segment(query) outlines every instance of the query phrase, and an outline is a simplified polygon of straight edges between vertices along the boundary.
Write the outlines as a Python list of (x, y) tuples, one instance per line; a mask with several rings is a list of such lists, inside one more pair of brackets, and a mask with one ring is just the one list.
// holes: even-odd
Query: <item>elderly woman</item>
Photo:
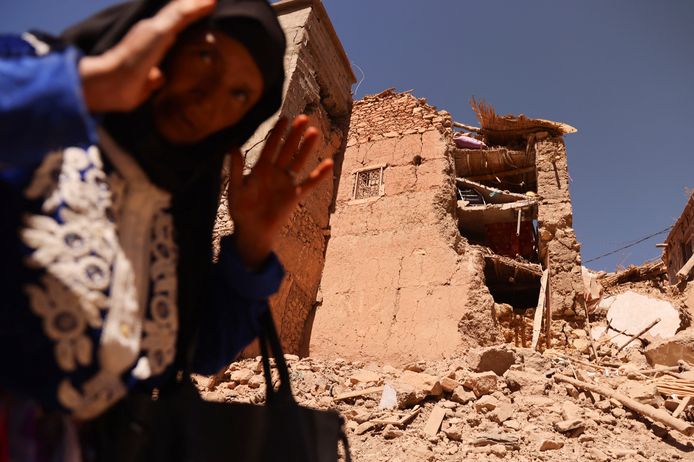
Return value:
[[(332, 160), (323, 161), (303, 182), (295, 181), (319, 134), (302, 115), (291, 124), (281, 119), (268, 139), (254, 170), (244, 177), (240, 147), (280, 106), (283, 82), (284, 37), (271, 7), (264, 0), (144, 0), (115, 6), (67, 30), (59, 40), (34, 33), (0, 38), (0, 275), (0, 364), (0, 446), (9, 433), (10, 460), (36, 460), (70, 439), (72, 421), (93, 419), (112, 411), (114, 405), (135, 394), (164, 396), (191, 372), (214, 373), (230, 361), (258, 334), (260, 316), (267, 310), (267, 297), (277, 290), (284, 272), (271, 250), (275, 237), (300, 199), (331, 172)], [(213, 265), (211, 239), (219, 194), (222, 162), (230, 154), (231, 178), (224, 196), (229, 202), (235, 227), (234, 236), (222, 239), (219, 261)], [(60, 416), (62, 436), (54, 445), (40, 435), (43, 424)]]

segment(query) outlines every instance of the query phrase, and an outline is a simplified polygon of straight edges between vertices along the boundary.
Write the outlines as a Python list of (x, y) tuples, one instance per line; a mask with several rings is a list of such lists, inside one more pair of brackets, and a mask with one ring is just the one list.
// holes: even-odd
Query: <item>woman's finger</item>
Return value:
[(268, 137), (262, 150), (259, 158), (255, 165), (256, 169), (262, 169), (271, 164), (279, 149), (282, 141), (282, 138), (286, 131), (288, 123), (287, 119), (285, 117), (281, 117), (275, 125)]
[(300, 146), (293, 160), (286, 168), (295, 174), (297, 174), (301, 171), (310, 155), (313, 151), (318, 140), (319, 132), (317, 128), (313, 127), (309, 127), (306, 131)]
[(297, 186), (298, 198), (300, 200), (313, 190), (317, 186), (332, 173), (334, 164), (333, 159), (325, 159), (319, 164), (299, 186)]
[(216, 0), (173, 0), (167, 4), (152, 18), (163, 33), (178, 33), (194, 22), (208, 14), (213, 10), (216, 4)]
[[(309, 121), (308, 117), (302, 114), (294, 118), (288, 137), (282, 146), (277, 157), (276, 162), (277, 168), (286, 169), (290, 166), (292, 159), (296, 153)], [(296, 173), (298, 170), (294, 170)]]

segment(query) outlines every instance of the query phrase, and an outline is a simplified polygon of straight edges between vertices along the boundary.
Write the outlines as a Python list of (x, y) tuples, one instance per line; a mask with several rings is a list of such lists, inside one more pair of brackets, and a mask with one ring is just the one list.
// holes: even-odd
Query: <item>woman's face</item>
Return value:
[(201, 141), (213, 133), (238, 123), (257, 102), (263, 93), (263, 77), (247, 48), (238, 41), (221, 32), (208, 29), (199, 29), (183, 35), (169, 56), (166, 69), (166, 82), (153, 99), (155, 126), (165, 139), (174, 144), (193, 144)]

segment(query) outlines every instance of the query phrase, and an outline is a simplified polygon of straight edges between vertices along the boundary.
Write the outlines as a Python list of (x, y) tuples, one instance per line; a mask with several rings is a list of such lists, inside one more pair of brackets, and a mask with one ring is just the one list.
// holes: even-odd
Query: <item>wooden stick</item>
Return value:
[(531, 346), (532, 350), (536, 349), (539, 339), (544, 312), (546, 296), (545, 295), (548, 277), (548, 270), (544, 270), (541, 279), (541, 284), (537, 307), (535, 312), (533, 324), (533, 332)]
[(339, 401), (352, 398), (359, 397), (366, 395), (383, 392), (384, 386), (379, 386), (377, 387), (373, 387), (344, 393), (333, 398), (333, 401)]
[(466, 129), (466, 130), (478, 133), (482, 133), (482, 129), (477, 127), (472, 126), (455, 121), (453, 121), (452, 124), (454, 127)]
[(694, 426), (680, 419), (674, 417), (665, 411), (641, 403), (613, 390), (608, 388), (574, 379), (570, 377), (555, 373), (554, 378), (556, 382), (563, 382), (568, 383), (582, 389), (597, 393), (605, 397), (616, 400), (629, 409), (649, 418), (654, 421), (664, 424), (678, 431), (687, 436), (694, 435)]
[(592, 329), (589, 317), (589, 314), (587, 305), (584, 300), (583, 304), (586, 318), (586, 325), (588, 328), (588, 336), (593, 354), (595, 360), (598, 361), (599, 359), (592, 335)]
[(690, 403), (693, 397), (689, 396), (685, 396), (682, 400), (677, 408), (673, 413), (672, 416), (676, 418), (680, 417), (679, 416)]
[(617, 354), (622, 351), (625, 347), (644, 334), (661, 321), (661, 319), (657, 318), (645, 328), (643, 329), (638, 333), (634, 335), (624, 344), (619, 348), (615, 354)]

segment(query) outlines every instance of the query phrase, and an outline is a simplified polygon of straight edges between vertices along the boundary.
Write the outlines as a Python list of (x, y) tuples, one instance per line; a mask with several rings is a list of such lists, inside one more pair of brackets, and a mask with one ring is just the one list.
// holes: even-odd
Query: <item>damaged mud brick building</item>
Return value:
[[(354, 103), (348, 141), (341, 170), (318, 307), (312, 329), (310, 353), (317, 356), (374, 359), (400, 364), (414, 360), (429, 360), (454, 357), (467, 347), (508, 341), (530, 347), (534, 314), (539, 311), (535, 329), (536, 344), (541, 325), (551, 326), (552, 317), (569, 318), (583, 314), (584, 293), (579, 250), (572, 223), (566, 152), (562, 136), (576, 131), (568, 125), (520, 116), (497, 116), (489, 105), (473, 102), (481, 127), (471, 127), (453, 122), (448, 112), (440, 111), (411, 94), (388, 90)], [(468, 134), (454, 132), (456, 125), (475, 131)], [(542, 345), (550, 344), (544, 334)], [(474, 141), (468, 147), (463, 139)]]
[(663, 260), (667, 268), (668, 276), (671, 284), (677, 284), (686, 281), (694, 272), (694, 193), (693, 191), (681, 215), (674, 225), (667, 238)]
[[(298, 175), (303, 178), (325, 158), (333, 157), (339, 163), (345, 145), (352, 104), (351, 87), (355, 80), (349, 61), (320, 0), (285, 0), (273, 4), (287, 39), (287, 51), (285, 57), (286, 77), (283, 104), (278, 113), (265, 123), (243, 148), (247, 168), (251, 168), (257, 160), (265, 140), (280, 116), (291, 119), (302, 113), (309, 116), (311, 124), (317, 127), (322, 134), (312, 157)], [(300, 206), (290, 219), (290, 223), (284, 228), (275, 250), (285, 267), (286, 275), (278, 293), (271, 300), (271, 306), (285, 352), (303, 354), (307, 351), (309, 328), (323, 268), (325, 250), (329, 232), (329, 219), (335, 189), (333, 183), (325, 181)], [(233, 231), (233, 224), (229, 217), (226, 201), (221, 200), (215, 231), (216, 239)]]

